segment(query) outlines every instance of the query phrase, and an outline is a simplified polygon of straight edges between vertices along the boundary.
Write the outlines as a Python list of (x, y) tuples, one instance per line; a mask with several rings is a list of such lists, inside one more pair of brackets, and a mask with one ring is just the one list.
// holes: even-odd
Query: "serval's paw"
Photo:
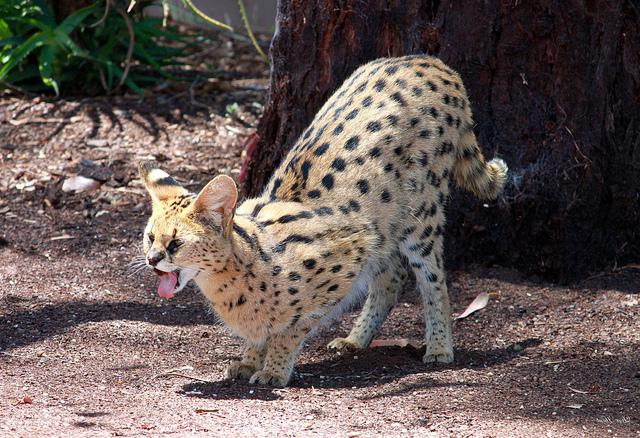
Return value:
[(336, 338), (327, 345), (327, 348), (331, 350), (342, 351), (352, 351), (363, 348), (352, 340), (348, 338)]
[(230, 379), (249, 379), (256, 371), (254, 366), (243, 363), (240, 361), (232, 361), (225, 371), (225, 378)]
[(426, 351), (423, 357), (423, 363), (432, 363), (436, 362), (441, 363), (452, 363), (454, 359), (453, 350), (452, 346), (448, 345), (435, 345), (433, 343), (426, 345)]
[(251, 377), (249, 381), (252, 384), (259, 384), (271, 386), (276, 387), (284, 387), (288, 384), (289, 376), (278, 375), (270, 371), (262, 370), (254, 373)]

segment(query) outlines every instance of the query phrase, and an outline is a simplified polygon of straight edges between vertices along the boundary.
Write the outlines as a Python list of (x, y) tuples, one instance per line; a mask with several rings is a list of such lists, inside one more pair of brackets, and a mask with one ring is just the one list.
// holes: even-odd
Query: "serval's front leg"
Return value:
[(279, 387), (283, 387), (287, 385), (292, 375), (296, 357), (301, 345), (311, 328), (310, 324), (299, 323), (288, 328), (282, 332), (272, 335), (269, 339), (263, 368), (255, 372), (250, 379), (250, 383), (262, 384)]
[(267, 347), (266, 343), (258, 344), (254, 344), (247, 342), (241, 361), (234, 361), (226, 368), (225, 377), (229, 379), (249, 379), (255, 372), (260, 370), (263, 368)]

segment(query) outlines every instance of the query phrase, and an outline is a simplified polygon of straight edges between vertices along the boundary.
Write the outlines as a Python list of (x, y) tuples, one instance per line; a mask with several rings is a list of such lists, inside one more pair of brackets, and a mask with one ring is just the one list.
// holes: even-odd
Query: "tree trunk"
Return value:
[(534, 2), (483, 0), (460, 1), (446, 0), (364, 1), (356, 0), (279, 0), (276, 31), (271, 48), (272, 73), (269, 99), (258, 128), (259, 142), (252, 154), (245, 188), (252, 194), (259, 192), (277, 165), (322, 104), (357, 66), (376, 57), (421, 53), (434, 54), (461, 73), (470, 97), (477, 124), (475, 131), (487, 156), (500, 155), (509, 164), (511, 175), (502, 200), (486, 205), (459, 191), (454, 194), (449, 210), (447, 251), (450, 263), (469, 262), (493, 263), (515, 267), (553, 279), (570, 280), (587, 275), (588, 271), (638, 260), (640, 252), (640, 12), (632, 0), (553, 0)]
[(69, 15), (77, 10), (90, 5), (93, 2), (90, 0), (53, 0), (51, 2), (54, 8), (55, 13), (57, 21), (60, 22)]

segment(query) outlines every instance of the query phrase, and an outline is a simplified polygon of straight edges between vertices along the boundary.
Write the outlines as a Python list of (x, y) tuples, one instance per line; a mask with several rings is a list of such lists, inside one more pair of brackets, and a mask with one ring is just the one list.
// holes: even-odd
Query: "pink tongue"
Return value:
[(178, 279), (176, 274), (172, 272), (161, 274), (160, 279), (160, 283), (158, 287), (158, 295), (163, 298), (172, 298), (174, 295), (173, 290), (175, 289)]

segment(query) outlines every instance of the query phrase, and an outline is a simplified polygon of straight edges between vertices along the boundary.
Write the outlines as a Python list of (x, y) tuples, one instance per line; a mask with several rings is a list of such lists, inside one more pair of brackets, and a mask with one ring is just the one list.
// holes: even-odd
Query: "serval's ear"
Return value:
[(237, 187), (233, 179), (225, 175), (219, 175), (206, 185), (197, 196), (193, 207), (196, 212), (202, 214), (219, 214), (224, 237), (229, 237), (231, 233), (233, 224), (233, 218), (236, 206), (238, 195)]
[(159, 168), (155, 162), (148, 161), (139, 163), (139, 174), (147, 190), (154, 201), (164, 201), (175, 198), (181, 195), (188, 193), (174, 178)]

